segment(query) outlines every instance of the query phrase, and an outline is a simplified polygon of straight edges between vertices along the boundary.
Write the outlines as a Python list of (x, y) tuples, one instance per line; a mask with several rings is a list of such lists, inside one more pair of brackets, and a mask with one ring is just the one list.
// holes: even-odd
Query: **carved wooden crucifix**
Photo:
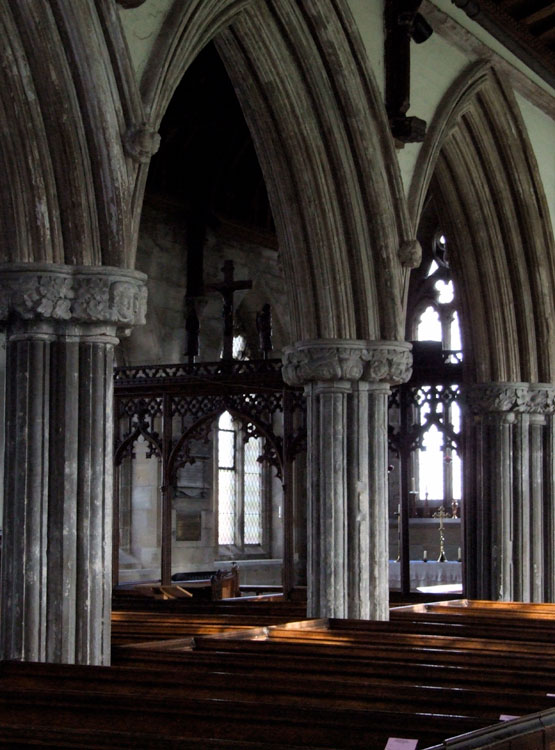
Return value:
[(222, 359), (230, 361), (233, 357), (233, 327), (234, 319), (233, 296), (236, 291), (244, 290), (252, 288), (252, 280), (234, 281), (234, 265), (232, 260), (226, 260), (222, 268), (223, 276), (223, 281), (214, 283), (208, 286), (209, 289), (219, 292), (223, 299), (223, 346)]

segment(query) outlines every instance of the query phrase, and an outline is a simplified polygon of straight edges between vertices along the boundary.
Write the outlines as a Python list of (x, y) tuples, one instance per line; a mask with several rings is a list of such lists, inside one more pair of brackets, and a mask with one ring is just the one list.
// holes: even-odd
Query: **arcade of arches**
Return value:
[[(419, 10), (433, 33), (398, 52), (410, 70), (401, 110), (393, 114), (382, 2), (351, 0), (79, 0), (2, 3), (0, 17), (5, 42), (0, 69), (0, 186), (0, 316), (5, 332), (0, 373), (4, 394), (1, 658), (96, 664), (109, 663), (113, 521), (116, 526), (115, 584), (238, 563), (244, 580), (306, 588), (309, 616), (387, 619), (390, 578), (407, 590), (412, 562), (428, 557), (453, 568), (468, 597), (555, 602), (555, 150), (555, 92), (549, 83), (447, 0), (424, 0)], [(277, 361), (288, 394), (304, 394), (304, 406), (290, 423), (277, 406), (266, 422), (249, 423), (235, 402), (222, 400), (173, 465), (171, 488), (161, 474), (163, 444), (173, 446), (170, 422), (146, 407), (126, 423), (113, 404), (113, 367), (215, 362), (235, 345), (228, 363)], [(234, 271), (231, 315), (221, 284), (223, 266)], [(277, 462), (281, 437), (298, 429), (296, 447)], [(228, 307), (222, 338), (222, 295)], [(271, 306), (271, 351), (266, 317)]]

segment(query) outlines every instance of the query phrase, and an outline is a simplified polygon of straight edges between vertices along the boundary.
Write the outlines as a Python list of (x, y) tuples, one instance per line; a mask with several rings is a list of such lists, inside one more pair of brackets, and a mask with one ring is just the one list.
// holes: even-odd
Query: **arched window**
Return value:
[[(249, 433), (241, 419), (235, 419), (230, 412), (226, 411), (219, 418), (216, 433), (216, 490), (218, 525), (218, 543), (224, 555), (227, 547), (231, 555), (253, 552), (264, 554), (263, 549), (267, 544), (267, 510), (271, 503), (271, 490), (272, 484), (268, 466), (263, 460), (264, 440)], [(233, 340), (233, 359), (246, 359), (246, 341), (242, 335), (234, 335)]]
[[(424, 516), (443, 507), (445, 512), (458, 518), (462, 489), (462, 466), (458, 448), (461, 422), (460, 406), (457, 401), (459, 386), (449, 382), (452, 378), (451, 373), (443, 371), (443, 361), (448, 366), (462, 362), (461, 338), (459, 320), (455, 305), (455, 293), (453, 281), (447, 276), (448, 268), (446, 256), (447, 244), (443, 234), (437, 239), (442, 251), (442, 267), (434, 259), (430, 264), (423, 288), (423, 294), (429, 303), (421, 313), (413, 315), (412, 327), (416, 334), (414, 342), (436, 342), (441, 344), (442, 362), (438, 362), (433, 384), (422, 383), (415, 393), (415, 414), (420, 430), (411, 462), (414, 469), (411, 479), (411, 489), (415, 494), (411, 508), (412, 515), (420, 514)], [(413, 479), (413, 475), (418, 478), (417, 487)], [(425, 379), (416, 371), (416, 378)], [(423, 508), (418, 502), (424, 499)]]
[[(393, 560), (401, 561), (400, 578), (392, 585), (407, 591), (417, 587), (412, 571), (418, 561), (453, 562), (460, 560), (462, 544), (460, 530), (462, 486), (460, 386), (462, 363), (462, 341), (455, 289), (447, 259), (447, 239), (438, 232), (424, 256), (422, 267), (412, 273), (407, 319), (407, 338), (413, 342), (413, 374), (409, 382), (393, 390), (390, 402), (390, 546)], [(426, 578), (442, 580), (437, 568), (424, 566)]]
[(219, 417), (217, 433), (217, 492), (218, 514), (218, 542), (221, 547), (225, 545), (243, 549), (251, 545), (261, 546), (263, 542), (264, 490), (264, 468), (260, 458), (263, 448), (261, 439), (252, 437), (245, 442), (243, 428), (239, 420), (234, 420), (230, 412), (225, 412)]

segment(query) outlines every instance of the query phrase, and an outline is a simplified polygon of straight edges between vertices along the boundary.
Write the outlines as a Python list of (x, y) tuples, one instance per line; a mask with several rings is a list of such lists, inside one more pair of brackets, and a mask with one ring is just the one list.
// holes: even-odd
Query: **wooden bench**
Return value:
[[(385, 708), (390, 700), (401, 710), (412, 708), (456, 711), (462, 705), (468, 711), (493, 721), (501, 714), (524, 713), (553, 706), (554, 700), (546, 695), (554, 688), (555, 666), (543, 673), (543, 684), (534, 669), (523, 684), (522, 671), (512, 671), (492, 665), (490, 654), (486, 654), (479, 668), (463, 665), (415, 663), (409, 675), (405, 658), (392, 664), (390, 657), (390, 641), (382, 642), (383, 632), (373, 633), (375, 623), (358, 623), (339, 621), (344, 629), (336, 631), (326, 630), (322, 621), (307, 621), (299, 623), (223, 633), (214, 637), (199, 636), (194, 639), (194, 647), (202, 650), (186, 654), (181, 651), (183, 643), (178, 640), (168, 643), (163, 663), (166, 669), (172, 662), (174, 667), (181, 663), (189, 674), (195, 673), (207, 680), (210, 669), (233, 674), (243, 682), (255, 673), (253, 665), (258, 667), (258, 676), (270, 681), (281, 689), (296, 693), (301, 682), (307, 691), (336, 691), (344, 698), (373, 700), (376, 708)], [(153, 658), (159, 659), (164, 652), (160, 644), (144, 644), (137, 647), (117, 650), (116, 657), (141, 659), (144, 667)], [(346, 633), (349, 649), (346, 658), (330, 657), (328, 650), (317, 647), (338, 637), (344, 646)], [(385, 659), (361, 658), (359, 641), (367, 639), (370, 630), (376, 649), (387, 655)], [(205, 659), (208, 649), (215, 657), (211, 663)], [(423, 639), (416, 634), (417, 648), (421, 648)], [(388, 623), (380, 623), (380, 629), (387, 628)], [(272, 651), (268, 660), (267, 645)]]
[(239, 597), (214, 601), (195, 598), (185, 598), (160, 600), (153, 597), (140, 597), (126, 589), (114, 589), (112, 599), (112, 611), (120, 611), (149, 610), (159, 612), (177, 612), (213, 614), (221, 613), (266, 614), (283, 613), (283, 619), (300, 619), (306, 616), (306, 601), (288, 600), (282, 594), (274, 593)]
[(119, 601), (133, 602), (134, 599), (173, 600), (177, 599), (198, 598), (202, 600), (216, 601), (240, 596), (239, 575), (237, 566), (235, 564), (230, 571), (219, 570), (210, 572), (190, 573), (178, 573), (172, 576), (172, 585), (162, 585), (159, 581), (133, 584), (116, 587), (114, 594)]
[(391, 703), (389, 711), (380, 707), (385, 701), (343, 699), (339, 691), (333, 698), (300, 690), (295, 695), (288, 684), (284, 693), (264, 679), (242, 686), (231, 676), (219, 686), (212, 681), (205, 685), (181, 672), (162, 673), (158, 671), (37, 664), (0, 664), (0, 727), (34, 727), (39, 734), (46, 725), (49, 731), (92, 732), (122, 734), (129, 732), (141, 737), (140, 747), (162, 738), (196, 740), (202, 748), (205, 738), (220, 740), (234, 739), (238, 748), (257, 741), (259, 748), (282, 744), (294, 748), (383, 748), (389, 736), (403, 732), (404, 736), (420, 738), (422, 746), (462, 731), (470, 731), (489, 722), (464, 712), (418, 711)]
[(228, 613), (208, 614), (189, 614), (184, 612), (124, 611), (114, 611), (112, 615), (112, 645), (150, 641), (158, 641), (202, 634), (214, 634), (233, 629), (251, 628), (260, 625), (272, 625), (286, 622), (287, 618), (279, 614), (256, 615), (251, 612), (244, 614), (232, 612)]
[(480, 750), (480, 748), (495, 748), (495, 750), (534, 750), (552, 748), (555, 744), (555, 709), (519, 718), (509, 721), (503, 724), (489, 727), (454, 738), (449, 739), (427, 750)]
[[(287, 608), (264, 605), (268, 621), (257, 620), (252, 607), (219, 609), (216, 616), (181, 611), (115, 612), (114, 664), (112, 668), (0, 663), (0, 746), (24, 747), (34, 732), (53, 747), (154, 747), (258, 748), (262, 750), (285, 748), (374, 748), (382, 750), (390, 735), (419, 739), (419, 749), (497, 722), (500, 714), (516, 714), (551, 708), (555, 700), (546, 694), (555, 692), (555, 647), (549, 642), (518, 640), (419, 633), (418, 622), (404, 618), (390, 623), (331, 620), (302, 620), (287, 623), (279, 617)], [(176, 627), (185, 637), (145, 643), (132, 642), (144, 633), (175, 634)], [(454, 632), (450, 622), (445, 632)]]

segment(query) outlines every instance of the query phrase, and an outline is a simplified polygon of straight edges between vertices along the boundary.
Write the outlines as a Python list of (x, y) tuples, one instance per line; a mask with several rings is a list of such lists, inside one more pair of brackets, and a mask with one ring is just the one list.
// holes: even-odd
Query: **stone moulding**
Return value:
[(64, 322), (102, 323), (124, 327), (130, 327), (145, 323), (147, 291), (145, 275), (137, 271), (108, 267), (67, 266), (52, 264), (0, 264), (0, 321), (4, 321), (12, 314), (23, 320), (44, 320)]
[(160, 144), (160, 135), (145, 122), (137, 126), (129, 128), (125, 134), (123, 140), (125, 151), (132, 159), (138, 163), (148, 163), (153, 155), (158, 151)]
[(464, 391), (464, 401), (475, 415), (493, 412), (505, 412), (539, 414), (555, 414), (555, 385), (542, 383), (486, 383), (469, 386)]
[(311, 382), (334, 381), (356, 381), (361, 380), (365, 382), (395, 384), (408, 381), (412, 371), (412, 361), (411, 346), (408, 342), (392, 341), (380, 341), (321, 339), (323, 340), (302, 341), (284, 349), (282, 370), (284, 379), (289, 385), (301, 385)]

